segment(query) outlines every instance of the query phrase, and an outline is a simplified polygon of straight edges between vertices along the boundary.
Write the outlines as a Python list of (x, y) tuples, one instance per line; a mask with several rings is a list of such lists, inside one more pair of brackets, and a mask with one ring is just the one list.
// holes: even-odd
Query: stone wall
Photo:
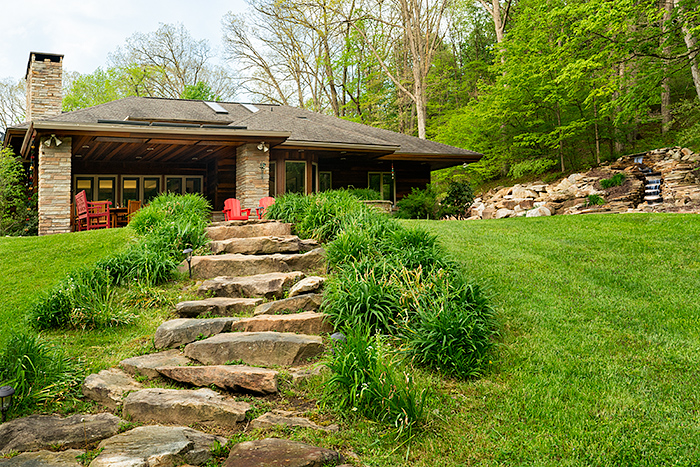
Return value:
[(70, 232), (71, 202), (71, 137), (60, 137), (61, 143), (58, 147), (52, 139), (49, 146), (46, 145), (47, 137), (41, 139), (39, 147), (38, 182), (38, 189), (39, 235), (45, 235)]
[(36, 54), (31, 54), (26, 78), (27, 80), (27, 104), (26, 121), (60, 115), (62, 106), (62, 56), (58, 55), (51, 55), (47, 56), (40, 54), (38, 60)]
[[(258, 144), (246, 144), (238, 147), (236, 155), (236, 197), (240, 202), (242, 209), (249, 208), (253, 209), (258, 206), (261, 198), (269, 195), (269, 152), (265, 152), (257, 149)], [(261, 170), (261, 164), (265, 164), (263, 172)]]

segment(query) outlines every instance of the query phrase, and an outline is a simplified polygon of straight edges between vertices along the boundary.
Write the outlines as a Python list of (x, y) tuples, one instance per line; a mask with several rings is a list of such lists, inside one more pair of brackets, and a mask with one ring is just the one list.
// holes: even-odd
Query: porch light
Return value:
[(269, 150), (269, 145), (267, 144), (263, 141), (257, 147), (257, 149), (264, 152), (268, 152)]
[(16, 390), (10, 386), (2, 386), (0, 389), (0, 410), (2, 413), (2, 422), (4, 423), (6, 420), (6, 412), (11, 408), (13, 396)]
[(191, 263), (193, 249), (192, 248), (188, 248), (184, 250), (183, 249), (183, 254), (187, 254), (186, 260), (188, 264), (188, 268), (189, 276), (190, 280), (192, 278)]

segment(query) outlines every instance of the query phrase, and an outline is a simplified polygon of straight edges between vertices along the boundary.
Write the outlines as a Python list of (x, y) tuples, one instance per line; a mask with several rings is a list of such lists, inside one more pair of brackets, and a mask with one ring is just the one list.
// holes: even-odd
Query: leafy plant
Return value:
[(600, 184), (603, 189), (607, 189), (616, 186), (621, 186), (624, 182), (627, 176), (623, 173), (619, 173), (608, 179), (601, 179)]
[(605, 200), (599, 195), (592, 194), (587, 196), (587, 205), (590, 206), (597, 205), (601, 205), (605, 204)]
[(471, 184), (467, 181), (462, 182), (452, 181), (449, 185), (446, 194), (441, 203), (439, 217), (450, 216), (454, 216), (458, 218), (466, 218), (468, 211), (474, 200), (473, 190)]
[(105, 448), (98, 448), (100, 449), (87, 450), (82, 454), (76, 456), (76, 460), (83, 466), (88, 466)]
[(397, 217), (407, 219), (438, 219), (437, 196), (430, 186), (423, 190), (413, 187), (411, 193), (407, 195), (396, 203), (398, 210)]
[(26, 176), (21, 160), (15, 156), (11, 149), (5, 148), (0, 151), (0, 235), (32, 235), (36, 234), (38, 222), (36, 199), (25, 187)]
[(361, 200), (381, 200), (382, 198), (381, 194), (379, 191), (369, 188), (361, 188), (363, 189), (355, 188), (347, 189), (348, 193), (356, 197)]

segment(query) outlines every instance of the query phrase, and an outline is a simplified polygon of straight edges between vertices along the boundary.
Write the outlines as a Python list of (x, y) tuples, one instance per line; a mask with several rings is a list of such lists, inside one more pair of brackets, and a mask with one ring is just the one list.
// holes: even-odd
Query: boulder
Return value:
[[(222, 255), (193, 256), (191, 260), (192, 272), (192, 277), (198, 279), (207, 279), (219, 276), (249, 276), (259, 274), (286, 272), (294, 270), (278, 255), (269, 255), (261, 256), (237, 254), (226, 254)], [(182, 271), (187, 271), (187, 263), (183, 262), (179, 268)]]
[(494, 218), (495, 219), (499, 219), (503, 218), (512, 217), (515, 215), (515, 211), (508, 209), (503, 208), (505, 209), (500, 209), (495, 213)]
[(217, 296), (234, 297), (263, 297), (268, 299), (279, 298), (283, 296), (285, 290), (304, 277), (304, 273), (297, 271), (284, 273), (256, 274), (258, 275), (239, 277), (232, 277), (222, 276), (209, 280), (204, 281), (198, 289), (199, 295), (207, 295), (212, 293)]
[(536, 192), (521, 186), (517, 186), (517, 190), (514, 186), (512, 193), (513, 198), (519, 199), (534, 198), (538, 196)]
[(494, 208), (490, 207), (485, 207), (487, 208), (484, 208), (481, 215), (482, 219), (492, 219), (496, 211)]
[(285, 332), (314, 335), (325, 333), (332, 332), (334, 328), (327, 318), (327, 315), (310, 311), (295, 314), (279, 315), (259, 315), (252, 318), (244, 318), (237, 322), (232, 324), (232, 330), (236, 331), (253, 332), (263, 332), (268, 331)]
[(317, 311), (321, 305), (322, 301), (322, 295), (312, 293), (299, 295), (285, 299), (271, 301), (257, 306), (254, 311), (254, 316), (263, 315), (271, 315), (278, 314), (295, 313), (299, 311)]
[(270, 369), (253, 367), (242, 365), (212, 365), (208, 366), (166, 367), (158, 369), (161, 374), (167, 378), (201, 387), (215, 386), (222, 389), (237, 392), (250, 392), (262, 394), (270, 394), (278, 392), (277, 379), (278, 372)]
[(97, 414), (77, 414), (67, 418), (63, 418), (53, 415), (34, 415), (9, 421), (0, 425), (0, 454), (6, 454), (12, 451), (26, 451), (60, 447), (65, 448), (84, 447), (86, 443), (92, 443), (116, 435), (123, 420), (109, 413), (101, 413)]
[(130, 393), (124, 401), (123, 414), (131, 420), (144, 423), (155, 422), (168, 424), (189, 425), (196, 423), (203, 424), (211, 424), (224, 427), (235, 427), (237, 423), (244, 421), (247, 412), (251, 410), (250, 404), (227, 398), (208, 388), (203, 388), (196, 390), (186, 390), (155, 388), (150, 388)]
[(212, 457), (211, 448), (216, 441), (223, 445), (227, 439), (184, 427), (168, 427), (155, 425), (138, 427), (103, 441), (97, 447), (103, 451), (90, 463), (90, 467), (168, 467), (185, 464), (200, 465), (205, 463)]
[(154, 347), (158, 349), (177, 347), (181, 345), (187, 344), (203, 337), (209, 337), (223, 332), (227, 332), (231, 331), (233, 323), (241, 319), (236, 317), (225, 317), (221, 318), (198, 319), (192, 318), (183, 318), (167, 321), (157, 328), (154, 338)]
[(529, 200), (523, 200), (518, 204), (519, 208), (523, 210), (527, 210), (533, 208), (536, 201), (532, 200), (528, 199)]
[(239, 238), (232, 238), (220, 241), (213, 241), (208, 244), (213, 254), (228, 253), (236, 253), (250, 255), (255, 255), (279, 253), (298, 253), (302, 248), (302, 243), (298, 236), (274, 236)]
[(114, 410), (121, 406), (124, 395), (129, 392), (142, 389), (142, 385), (121, 370), (116, 368), (109, 369), (100, 371), (98, 374), (91, 374), (85, 380), (82, 386), (82, 392), (84, 396)]
[(84, 451), (71, 449), (66, 451), (54, 452), (43, 450), (35, 452), (26, 452), (7, 459), (0, 458), (0, 466), (5, 467), (82, 467), (82, 464), (78, 461), (77, 457), (86, 453)]
[(343, 457), (337, 452), (299, 442), (274, 438), (265, 438), (267, 439), (238, 443), (232, 448), (224, 467), (265, 467), (274, 466), (297, 467), (320, 467), (328, 465), (336, 465), (344, 461)]
[(312, 292), (316, 292), (321, 289), (325, 281), (325, 278), (318, 276), (308, 276), (292, 286), (289, 292), (289, 297), (294, 297), (303, 294)]
[(217, 225), (213, 225), (207, 228), (207, 235), (211, 240), (216, 241), (225, 240), (231, 238), (241, 238), (270, 236), (287, 236), (291, 235), (291, 224), (286, 223), (274, 222), (240, 223), (236, 223), (236, 221), (231, 221)]
[(551, 211), (545, 206), (541, 206), (528, 211), (527, 212), (526, 217), (534, 217), (551, 216)]
[(278, 410), (274, 410), (264, 414), (250, 422), (247, 429), (257, 429), (274, 428), (275, 426), (307, 428), (315, 430), (334, 432), (338, 431), (338, 425), (332, 425), (325, 427), (317, 424), (293, 412)]
[(176, 305), (176, 313), (183, 318), (193, 318), (205, 313), (214, 316), (234, 316), (252, 311), (257, 306), (262, 303), (262, 298), (240, 298), (218, 297), (214, 297), (198, 300), (181, 302)]
[(322, 337), (298, 334), (271, 332), (237, 332), (217, 335), (207, 339), (189, 344), (185, 347), (185, 355), (207, 365), (222, 365), (228, 362), (242, 361), (249, 365), (273, 366), (278, 365), (282, 366), (299, 365), (319, 355), (323, 351)]
[(134, 357), (123, 360), (119, 363), (120, 367), (129, 374), (133, 376), (145, 376), (150, 379), (157, 378), (159, 374), (156, 368), (164, 366), (184, 366), (190, 364), (191, 360), (186, 357), (177, 349)]

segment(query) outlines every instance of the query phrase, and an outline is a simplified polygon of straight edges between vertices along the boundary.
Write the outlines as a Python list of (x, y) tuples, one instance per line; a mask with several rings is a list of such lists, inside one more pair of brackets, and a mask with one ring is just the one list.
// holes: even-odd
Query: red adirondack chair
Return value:
[(107, 201), (99, 202), (88, 202), (85, 191), (84, 190), (75, 195), (75, 206), (77, 215), (76, 220), (76, 227), (78, 231), (105, 228), (110, 228), (110, 208), (111, 202)]
[(250, 213), (251, 209), (241, 209), (239, 200), (234, 198), (230, 198), (225, 200), (224, 205), (224, 210), (225, 220), (248, 220)]
[(268, 207), (274, 204), (275, 200), (273, 197), (267, 196), (268, 197), (264, 197), (260, 200), (259, 207), (256, 208), (256, 212), (258, 216), (258, 219), (262, 219), (266, 212)]

